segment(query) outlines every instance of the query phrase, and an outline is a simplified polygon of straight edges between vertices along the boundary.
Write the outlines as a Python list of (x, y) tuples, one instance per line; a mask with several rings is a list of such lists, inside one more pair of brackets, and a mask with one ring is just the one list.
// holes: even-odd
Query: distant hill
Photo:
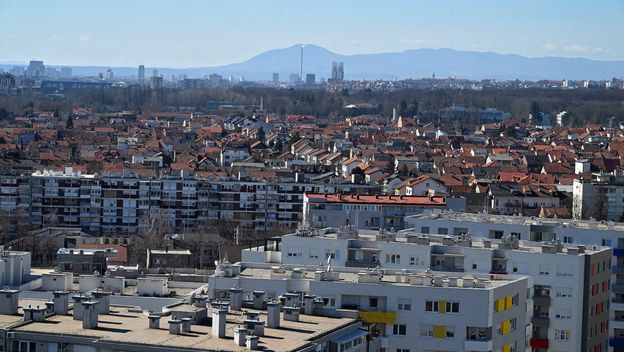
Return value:
[[(304, 46), (304, 73), (314, 73), (318, 79), (331, 77), (331, 61), (344, 61), (345, 79), (394, 79), (431, 77), (435, 73), (436, 77), (453, 77), (475, 79), (493, 78), (498, 79), (527, 79), (531, 80), (552, 79), (570, 79), (575, 80), (586, 79), (601, 80), (624, 76), (624, 61), (605, 61), (576, 58), (549, 57), (531, 58), (521, 56), (483, 52), (460, 51), (451, 49), (418, 49), (408, 50), (398, 53), (382, 53), (347, 55), (338, 54), (321, 47), (309, 44)], [(249, 80), (271, 80), (273, 72), (279, 73), (281, 81), (286, 81), (291, 73), (300, 73), (300, 45), (295, 45), (287, 48), (270, 50), (239, 63), (220, 66), (179, 69), (163, 68), (154, 68), (167, 78), (171, 75), (187, 74), (191, 77), (200, 77), (212, 73), (217, 73), (227, 76), (244, 76)], [(73, 67), (75, 75), (94, 75), (104, 71), (107, 67)], [(136, 75), (137, 67), (112, 67), (117, 76)], [(146, 76), (151, 74), (152, 67), (146, 67)]]

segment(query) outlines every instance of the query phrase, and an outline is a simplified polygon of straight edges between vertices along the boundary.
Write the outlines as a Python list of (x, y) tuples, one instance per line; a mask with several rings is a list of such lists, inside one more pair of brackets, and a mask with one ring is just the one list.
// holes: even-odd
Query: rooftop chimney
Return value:
[(193, 302), (195, 307), (204, 308), (206, 308), (207, 304), (208, 297), (204, 295), (198, 295), (194, 297), (194, 302)]
[(316, 297), (315, 295), (304, 295), (303, 300), (304, 315), (313, 315), (314, 305), (314, 304)]
[(260, 309), (258, 310), (264, 309), (265, 301), (265, 297), (266, 293), (263, 291), (254, 291), (253, 294), (253, 308), (256, 309)]
[(96, 290), (92, 292), (92, 294), (95, 300), (99, 302), (97, 309), (99, 314), (109, 314), (110, 312), (110, 293), (102, 290)]
[(300, 309), (299, 307), (289, 307), (285, 306), (283, 309), (284, 315), (284, 320), (289, 321), (299, 321)]
[(239, 326), (233, 328), (234, 336), (234, 340), (238, 347), (239, 346), (246, 346), (246, 342), (247, 330), (244, 328)]
[(61, 315), (68, 315), (69, 296), (69, 292), (63, 291), (53, 291), (53, 310), (54, 314)]
[(266, 323), (267, 327), (272, 328), (279, 328), (280, 324), (280, 303), (278, 302), (268, 302), (267, 305), (267, 321)]
[(14, 290), (6, 288), (0, 290), (0, 314), (14, 315), (18, 313), (18, 302), (19, 290)]
[(159, 329), (160, 327), (160, 322), (161, 316), (159, 315), (150, 314), (148, 317), (149, 321), (149, 329)]
[(245, 339), (246, 339), (246, 348), (250, 350), (256, 350), (258, 349), (258, 345), (259, 337), (257, 336), (251, 335), (247, 335)]
[(75, 295), (72, 297), (74, 301), (73, 308), (72, 313), (73, 311), (73, 320), (83, 320), (84, 311), (83, 308), (82, 302), (87, 302), (90, 298), (86, 296), (82, 295)]
[(100, 303), (96, 301), (84, 301), (80, 303), (83, 309), (83, 318), (82, 320), (84, 329), (93, 329), (97, 328), (98, 324), (98, 312), (97, 305)]
[(183, 333), (190, 333), (191, 331), (191, 323), (192, 319), (187, 317), (181, 319), (181, 329)]
[(286, 306), (295, 307), (300, 307), (301, 305), (301, 294), (297, 293), (296, 293), (287, 292), (282, 295), (285, 299), (285, 304)]
[(170, 320), (168, 321), (169, 327), (169, 333), (175, 335), (179, 335), (181, 330), (181, 321), (179, 320)]
[(212, 309), (212, 333), (214, 337), (220, 338), (224, 338), (226, 334), (226, 323), (227, 311), (220, 309)]
[(229, 290), (230, 300), (230, 308), (235, 311), (240, 311), (242, 307), (243, 299), (243, 290), (241, 289), (236, 288), (232, 288)]
[(45, 308), (46, 314), (49, 314), (54, 313), (54, 302), (50, 301), (49, 301), (45, 303)]

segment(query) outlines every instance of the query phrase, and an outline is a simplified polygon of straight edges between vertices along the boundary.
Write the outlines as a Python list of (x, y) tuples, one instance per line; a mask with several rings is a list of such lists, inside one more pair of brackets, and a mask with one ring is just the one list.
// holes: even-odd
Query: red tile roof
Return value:
[(403, 205), (441, 206), (445, 206), (446, 204), (445, 197), (439, 196), (427, 197), (429, 196), (410, 196), (388, 195), (353, 195), (331, 194), (326, 194), (306, 193), (305, 195), (311, 200), (315, 202), (336, 203), (372, 204)]

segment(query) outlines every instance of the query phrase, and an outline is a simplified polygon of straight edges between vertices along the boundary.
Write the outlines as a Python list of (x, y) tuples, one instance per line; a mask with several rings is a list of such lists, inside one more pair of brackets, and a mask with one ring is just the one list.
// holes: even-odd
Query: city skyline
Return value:
[[(452, 1), (438, 2), (429, 1), (409, 2), (400, 1), (384, 6), (372, 1), (358, 2), (356, 12), (353, 3), (299, 2), (294, 5), (284, 1), (210, 3), (193, 2), (180, 9), (164, 2), (86, 3), (66, 1), (61, 4), (41, 2), (26, 3), (10, 0), (0, 3), (0, 43), (4, 48), (0, 62), (23, 62), (41, 58), (53, 65), (77, 65), (137, 66), (142, 63), (152, 66), (177, 67), (196, 67), (220, 65), (241, 62), (268, 49), (286, 47), (296, 43), (313, 43), (344, 55), (384, 52), (397, 52), (418, 48), (450, 48), (458, 50), (515, 54), (530, 57), (558, 56), (565, 57), (583, 57), (599, 60), (616, 60), (624, 58), (624, 44), (615, 37), (624, 30), (618, 15), (624, 13), (624, 3), (613, 1), (591, 4), (579, 1), (567, 2), (510, 1), (503, 5), (490, 1), (482, 1), (477, 4)], [(206, 20), (197, 20), (197, 14), (204, 14)], [(25, 16), (29, 18), (27, 25), (23, 22)]]

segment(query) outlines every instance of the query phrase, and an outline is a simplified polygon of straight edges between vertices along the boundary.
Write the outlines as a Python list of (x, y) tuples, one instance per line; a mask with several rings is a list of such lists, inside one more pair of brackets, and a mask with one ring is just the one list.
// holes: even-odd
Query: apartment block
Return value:
[(51, 226), (78, 227), (93, 234), (132, 234), (148, 229), (161, 228), (165, 231), (198, 231), (213, 226), (239, 227), (243, 231), (266, 231), (277, 228), (295, 229), (302, 220), (304, 193), (336, 193), (371, 194), (379, 191), (379, 187), (367, 185), (299, 182), (289, 179), (262, 181), (240, 178), (199, 179), (182, 173), (178, 176), (164, 176), (157, 178), (141, 178), (130, 175), (97, 175), (74, 172), (72, 168), (67, 168), (63, 171), (50, 171), (36, 172), (26, 179), (28, 187), (9, 187), (7, 192), (18, 193), (2, 209), (8, 211), (16, 208), (17, 201), (30, 212), (30, 224), (42, 227)]
[(418, 270), (363, 269), (328, 266), (284, 265), (272, 267), (268, 264), (253, 263), (225, 266), (221, 265), (209, 279), (208, 294), (211, 299), (231, 299), (240, 293), (260, 306), (263, 300), (277, 300), (283, 302), (282, 311), (287, 312), (326, 312), (333, 315), (345, 310), (355, 311), (372, 336), (367, 351), (523, 351), (525, 347), (525, 336), (528, 278), (514, 275), (463, 275), (455, 273), (435, 273)]
[(294, 234), (283, 236), (280, 244), (267, 247), (257, 247), (243, 251), (243, 262), (276, 262), (286, 265), (315, 265), (329, 257), (336, 266), (350, 268), (376, 268), (392, 270), (428, 270), (466, 274), (509, 274), (530, 276), (534, 287), (531, 293), (533, 307), (527, 312), (533, 329), (528, 337), (533, 350), (573, 350), (577, 346), (584, 346), (593, 350), (607, 351), (610, 289), (612, 249), (605, 247), (587, 248), (582, 246), (523, 241), (514, 236), (507, 236), (502, 239), (474, 239), (469, 235), (450, 236), (442, 235), (425, 235), (406, 230), (396, 233), (387, 231), (373, 232), (344, 228), (337, 229), (301, 230)]
[[(624, 351), (624, 224), (604, 221), (589, 221), (558, 219), (545, 219), (530, 217), (440, 212), (432, 211), (406, 218), (406, 221), (414, 233), (447, 234), (451, 235), (470, 234), (472, 238), (482, 238), (492, 240), (514, 235), (521, 240), (553, 243), (573, 244), (586, 250), (592, 250), (601, 246), (612, 247), (613, 258), (605, 263), (592, 262), (585, 266), (586, 277), (590, 279), (588, 283), (592, 289), (587, 296), (587, 302), (584, 309), (589, 309), (583, 315), (587, 320), (587, 348), (596, 348), (596, 331), (600, 337), (606, 325), (609, 332), (609, 351)], [(608, 275), (607, 284), (611, 287), (610, 300), (601, 304), (604, 281)], [(597, 321), (604, 310), (608, 310), (609, 320), (607, 324)], [(551, 289), (543, 292), (546, 300), (552, 300), (557, 293)], [(555, 339), (561, 339), (562, 335), (553, 335), (549, 334), (549, 344), (553, 344)], [(542, 335), (536, 332), (534, 345), (539, 346)], [(551, 319), (558, 314), (551, 306), (548, 313)], [(552, 277), (554, 268), (550, 267), (548, 278)], [(594, 294), (597, 290), (601, 294)]]
[(305, 193), (303, 200), (303, 223), (311, 227), (332, 227), (351, 226), (361, 229), (378, 229), (382, 228), (399, 230), (405, 228), (404, 217), (421, 213), (426, 209), (438, 209), (458, 211), (465, 211), (466, 205), (466, 199), (458, 197), (387, 195), (356, 195)]
[(591, 180), (575, 179), (573, 182), (573, 218), (581, 220), (590, 220), (588, 219), (615, 221), (620, 221), (624, 220), (624, 175), (621, 170), (617, 170), (613, 173), (609, 174), (601, 173), (595, 175), (595, 179)]

